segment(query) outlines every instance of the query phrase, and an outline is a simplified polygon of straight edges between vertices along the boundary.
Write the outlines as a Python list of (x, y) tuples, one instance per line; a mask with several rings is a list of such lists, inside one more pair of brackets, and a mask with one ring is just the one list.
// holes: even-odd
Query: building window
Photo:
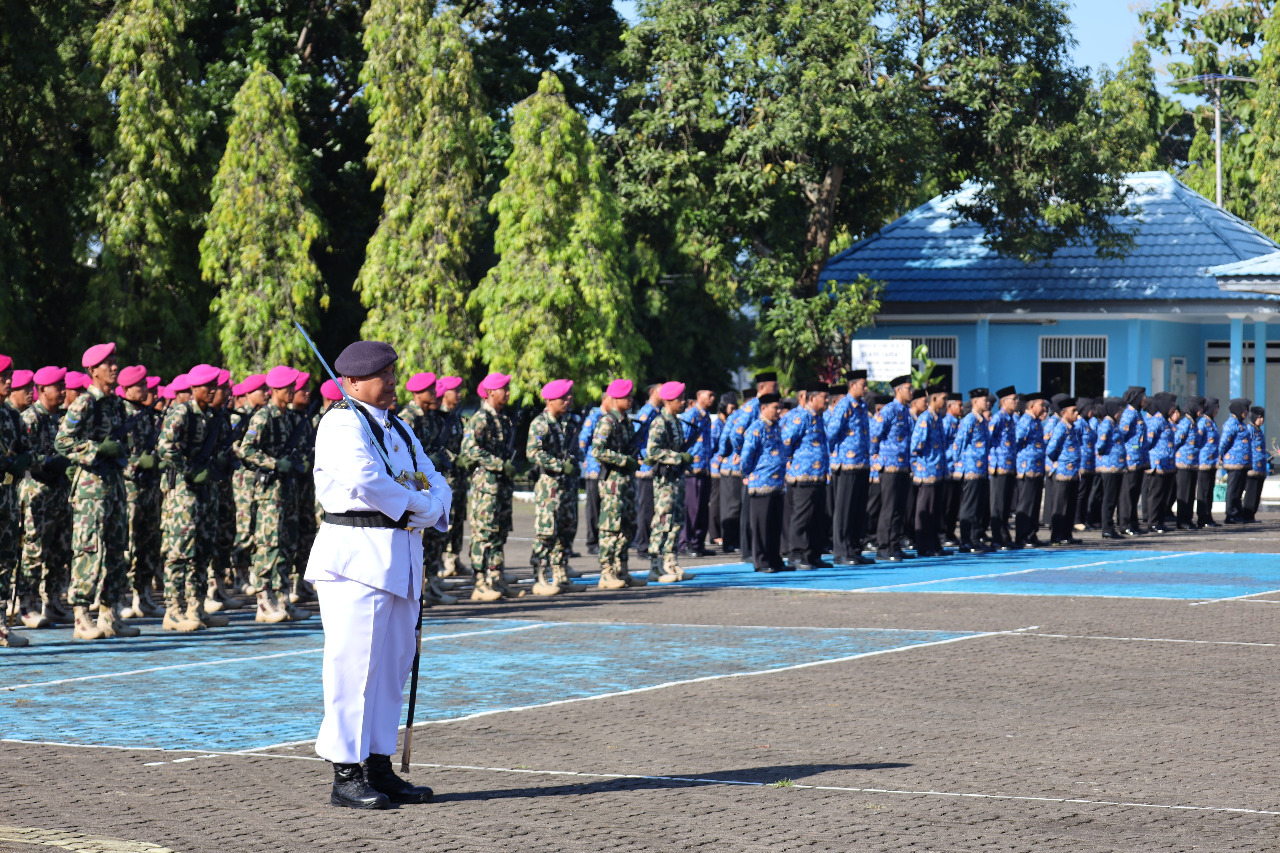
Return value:
[(1040, 390), (1048, 396), (1060, 393), (1078, 397), (1103, 397), (1107, 385), (1106, 378), (1107, 336), (1040, 336)]
[[(927, 358), (936, 364), (932, 376), (935, 384), (944, 385), (953, 391), (957, 391), (958, 336), (932, 336), (920, 337), (890, 336), (895, 340), (910, 340), (913, 351), (923, 344), (927, 349)], [(915, 369), (923, 368), (923, 362), (914, 362)]]

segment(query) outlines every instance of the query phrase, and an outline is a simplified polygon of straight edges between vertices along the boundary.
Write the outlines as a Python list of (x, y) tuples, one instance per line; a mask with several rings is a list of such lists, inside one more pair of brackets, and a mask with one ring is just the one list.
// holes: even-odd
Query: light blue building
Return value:
[[(1255, 370), (1255, 353), (1266, 353), (1265, 363), (1280, 363), (1280, 333), (1269, 337), (1268, 322), (1280, 317), (1280, 246), (1246, 223), (1221, 209), (1165, 172), (1130, 174), (1132, 215), (1121, 223), (1134, 237), (1133, 247), (1123, 259), (1099, 259), (1091, 246), (1067, 247), (1045, 262), (1028, 264), (998, 255), (983, 245), (981, 227), (955, 214), (957, 196), (937, 197), (829, 260), (823, 280), (854, 281), (861, 273), (884, 284), (875, 326), (859, 331), (857, 339), (908, 338), (925, 345), (954, 390), (1015, 385), (1021, 389), (1086, 396), (1119, 395), (1131, 384), (1185, 395), (1204, 394), (1224, 400), (1246, 395), (1262, 406), (1270, 396), (1280, 403), (1280, 371)], [(1249, 263), (1275, 253), (1269, 264), (1250, 272)], [(1277, 418), (1268, 420), (1269, 432), (1280, 435)]]

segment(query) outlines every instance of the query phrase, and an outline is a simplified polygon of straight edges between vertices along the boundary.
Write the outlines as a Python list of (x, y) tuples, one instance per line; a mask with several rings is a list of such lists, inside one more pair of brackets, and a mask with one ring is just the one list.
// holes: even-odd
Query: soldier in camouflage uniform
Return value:
[(297, 545), (297, 528), (288, 523), (289, 504), (296, 478), (310, 473), (298, 446), (305, 423), (299, 423), (299, 416), (289, 409), (299, 371), (281, 364), (267, 373), (266, 384), (271, 390), (270, 402), (253, 415), (244, 436), (236, 446), (236, 452), (254, 477), (254, 501), (256, 508), (253, 577), (251, 581), (258, 592), (256, 621), (272, 623), (310, 618), (311, 612), (296, 607), (291, 601), (288, 573)]
[(236, 533), (232, 553), (232, 562), (236, 572), (236, 592), (255, 596), (258, 591), (250, 579), (256, 523), (255, 474), (249, 467), (239, 463), (239, 459), (234, 450), (235, 446), (243, 437), (254, 414), (267, 403), (267, 394), (264, 374), (252, 374), (238, 386), (243, 393), (243, 403), (236, 412), (238, 419), (234, 421), (232, 446), (236, 461), (231, 479), (235, 508)]
[(512, 460), (515, 424), (503, 411), (509, 396), (509, 376), (491, 372), (481, 384), (487, 396), (480, 409), (469, 421), (461, 446), (461, 459), (472, 468), (468, 506), (468, 521), (471, 527), (471, 556), (475, 579), (472, 601), (495, 601), (502, 597), (516, 598), (522, 595), (511, 588), (504, 574), (505, 563), (504, 546), (511, 527), (513, 487), (516, 470)]
[(566, 415), (572, 402), (572, 380), (555, 380), (545, 385), (540, 393), (547, 406), (531, 423), (526, 446), (526, 457), (538, 472), (534, 493), (535, 511), (533, 560), (537, 569), (533, 594), (547, 596), (582, 590), (582, 586), (572, 583), (568, 571), (568, 558), (577, 524), (577, 487), (576, 436), (566, 435)]
[(160, 417), (148, 404), (146, 367), (138, 365), (121, 369), (117, 383), (124, 394), (127, 429), (122, 439), (127, 459), (124, 474), (128, 511), (130, 586), (121, 615), (125, 618), (163, 616), (164, 612), (151, 597), (152, 584), (158, 578), (163, 580), (163, 567), (158, 456), (156, 452)]
[(62, 609), (60, 599), (70, 566), (70, 484), (65, 474), (69, 461), (55, 452), (54, 443), (63, 413), (61, 405), (64, 394), (65, 368), (45, 367), (35, 373), (38, 400), (21, 414), (33, 462), (29, 478), (23, 480), (20, 491), (23, 510), (24, 539), (23, 544), (23, 595), (20, 601), (20, 615), (25, 626), (33, 628), (46, 627), (56, 622), (72, 622), (70, 614)]
[(245, 606), (246, 600), (235, 594), (236, 580), (236, 548), (238, 524), (234, 478), (241, 465), (233, 450), (233, 445), (242, 436), (247, 423), (233, 404), (234, 389), (230, 384), (230, 372), (224, 369), (219, 373), (209, 408), (212, 418), (211, 427), (218, 432), (210, 465), (210, 491), (211, 495), (210, 526), (212, 538), (206, 570), (207, 576), (205, 610), (211, 613)]
[(218, 499), (212, 481), (219, 437), (219, 425), (211, 405), (218, 383), (218, 369), (209, 365), (198, 365), (187, 372), (192, 386), (192, 400), (172, 406), (166, 413), (157, 447), (163, 479), (162, 531), (165, 560), (165, 587), (166, 609), (162, 623), (162, 629), (184, 632), (228, 625), (227, 616), (204, 611), (207, 588), (207, 567), (212, 557)]
[[(20, 586), (21, 582), (18, 576), (22, 546), (22, 520), (18, 484), (34, 459), (29, 450), (26, 430), (19, 413), (6, 402), (0, 404), (0, 647), (20, 647), (28, 645), (27, 639), (8, 630), (8, 610), (11, 598), (11, 586)], [(0, 397), (10, 394), (13, 373), (11, 357), (0, 355)]]
[(298, 441), (298, 453), (306, 465), (307, 475), (294, 477), (289, 510), (290, 522), (297, 526), (297, 543), (290, 562), (293, 577), (290, 587), (289, 600), (293, 603), (316, 600), (314, 591), (304, 578), (307, 560), (318, 530), (315, 511), (316, 499), (313, 477), (309, 474), (314, 468), (314, 452), (317, 423), (312, 421), (310, 412), (311, 392), (308, 385), (310, 377), (309, 372), (301, 372), (294, 385), (294, 392), (291, 409), (301, 421), (303, 432)]
[(437, 471), (443, 474), (452, 491), (452, 504), (450, 512), (449, 528), (446, 536), (440, 576), (444, 578), (471, 575), (472, 569), (459, 561), (463, 548), (463, 534), (469, 486), (468, 468), (460, 458), (462, 437), (464, 432), (460, 409), (462, 403), (461, 378), (453, 375), (437, 378), (435, 390), (440, 406), (439, 411), (444, 423), (445, 434), (443, 441), (440, 460), (444, 465), (436, 463)]
[(685, 449), (684, 432), (679, 416), (685, 408), (684, 384), (672, 381), (663, 384), (658, 392), (664, 408), (649, 430), (645, 461), (653, 467), (654, 509), (649, 550), (651, 566), (648, 579), (668, 583), (692, 578), (692, 574), (686, 574), (677, 562), (677, 543), (685, 518), (684, 470), (693, 458)]
[(632, 380), (614, 380), (608, 387), (602, 406), (603, 415), (596, 424), (591, 443), (591, 452), (601, 465), (599, 488), (601, 497), (599, 558), (601, 570), (598, 586), (603, 589), (618, 589), (630, 586), (644, 586), (648, 581), (631, 577), (628, 568), (628, 548), (636, 533), (635, 480), (633, 475), (639, 464), (632, 452), (632, 430), (627, 414), (631, 406)]
[[(406, 389), (412, 394), (412, 399), (398, 414), (418, 439), (438, 471), (442, 472), (443, 450), (438, 446), (444, 420), (437, 408), (437, 399), (435, 393), (436, 377), (434, 373), (426, 372), (413, 375), (406, 383)], [(428, 584), (424, 587), (424, 601), (430, 606), (438, 604), (454, 604), (458, 600), (446, 591), (439, 578), (446, 541), (446, 533), (433, 529), (423, 530), (424, 568)]]
[[(93, 382), (64, 415), (54, 448), (77, 466), (72, 476), (71, 499), (73, 519), (71, 584), (68, 597), (74, 608), (74, 638), (91, 640), (114, 636), (137, 636), (141, 631), (119, 620), (118, 607), (127, 585), (128, 510), (123, 471), (127, 461), (121, 440), (126, 420), (125, 402), (112, 392), (119, 373), (115, 356), (115, 344), (91, 346), (81, 359)], [(88, 614), (95, 601), (100, 602), (96, 624)]]

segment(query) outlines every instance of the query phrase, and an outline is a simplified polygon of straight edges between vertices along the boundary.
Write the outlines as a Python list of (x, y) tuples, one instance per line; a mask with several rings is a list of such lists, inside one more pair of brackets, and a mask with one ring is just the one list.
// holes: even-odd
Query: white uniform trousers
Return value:
[(391, 755), (396, 751), (403, 693), (416, 649), (417, 600), (401, 597), (348, 579), (336, 578), (314, 582), (320, 605), (325, 638), (323, 662), (324, 714), (315, 748), (318, 755), (334, 763), (359, 763), (372, 754)]

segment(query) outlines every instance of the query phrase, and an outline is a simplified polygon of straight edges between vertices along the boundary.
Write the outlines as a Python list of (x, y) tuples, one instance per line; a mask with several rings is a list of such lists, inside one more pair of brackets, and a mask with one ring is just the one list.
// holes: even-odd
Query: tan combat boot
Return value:
[(104, 604), (100, 608), (98, 614), (98, 627), (106, 637), (116, 637), (127, 638), (139, 636), (141, 632), (138, 628), (128, 625), (120, 618), (115, 606), (108, 606)]
[(469, 600), (479, 602), (494, 602), (499, 600), (503, 597), (501, 591), (492, 585), (490, 573), (485, 572), (475, 574), (475, 585)]
[(201, 601), (193, 601), (188, 603), (185, 614), (187, 619), (196, 621), (206, 628), (223, 627), (229, 625), (229, 618), (221, 614), (212, 614), (205, 612)]
[(308, 610), (297, 607), (290, 599), (289, 594), (286, 590), (281, 590), (276, 593), (276, 599), (278, 603), (284, 611), (289, 621), (303, 621), (310, 618), (313, 614)]
[(650, 568), (646, 579), (651, 582), (655, 582), (659, 580), (663, 574), (660, 567), (660, 563), (656, 560), (652, 560), (650, 564)]
[(679, 565), (675, 556), (669, 555), (664, 558), (664, 574), (671, 575), (678, 581), (692, 580), (696, 575), (686, 571)]
[(263, 590), (257, 593), (257, 607), (254, 621), (273, 624), (288, 620), (288, 613), (277, 603), (273, 590)]
[(647, 586), (648, 580), (631, 576), (625, 563), (624, 562), (618, 571), (618, 577), (624, 581), (627, 587), (642, 587)]
[(612, 565), (602, 565), (599, 578), (597, 585), (599, 589), (610, 590), (616, 590), (626, 588), (628, 584), (626, 580), (620, 576), (617, 568)]
[(587, 588), (582, 585), (574, 583), (568, 573), (566, 566), (560, 565), (552, 567), (553, 577), (553, 582), (564, 592), (577, 592), (582, 591)]
[(536, 569), (535, 582), (532, 588), (532, 594), (536, 596), (552, 596), (562, 594), (562, 590), (559, 585), (549, 581), (546, 579), (547, 569), (546, 564), (540, 561)]
[(162, 630), (181, 632), (194, 632), (205, 628), (204, 624), (197, 619), (191, 619), (180, 603), (173, 603), (164, 613), (161, 624)]
[(62, 605), (61, 601), (56, 598), (52, 598), (44, 603), (43, 610), (46, 617), (56, 624), (74, 624), (74, 618), (73, 613)]
[(142, 613), (148, 617), (163, 617), (166, 611), (164, 607), (159, 606), (152, 597), (150, 588), (148, 587), (142, 591), (139, 602), (135, 605), (135, 609), (140, 605)]
[(472, 569), (460, 563), (458, 555), (446, 552), (442, 556), (442, 568), (439, 574), (441, 578), (462, 577), (471, 576), (473, 573)]
[(428, 576), (428, 586), (429, 596), (434, 599), (436, 603), (443, 605), (449, 605), (456, 604), (458, 600), (456, 596), (449, 593), (436, 575)]
[(15, 633), (10, 629), (0, 619), (0, 647), (17, 648), (21, 648), (29, 645), (29, 641), (25, 638)]
[(503, 568), (490, 570), (494, 577), (491, 581), (491, 585), (500, 591), (504, 598), (512, 599), (516, 599), (526, 596), (526, 590), (517, 590), (511, 582), (507, 579)]
[(94, 640), (102, 639), (105, 635), (89, 612), (89, 608), (84, 606), (75, 606), (74, 611), (74, 622), (73, 639)]
[(24, 626), (30, 629), (38, 629), (52, 627), (52, 622), (44, 615), (42, 603), (35, 596), (27, 596), (22, 599), (19, 605), (20, 618)]

